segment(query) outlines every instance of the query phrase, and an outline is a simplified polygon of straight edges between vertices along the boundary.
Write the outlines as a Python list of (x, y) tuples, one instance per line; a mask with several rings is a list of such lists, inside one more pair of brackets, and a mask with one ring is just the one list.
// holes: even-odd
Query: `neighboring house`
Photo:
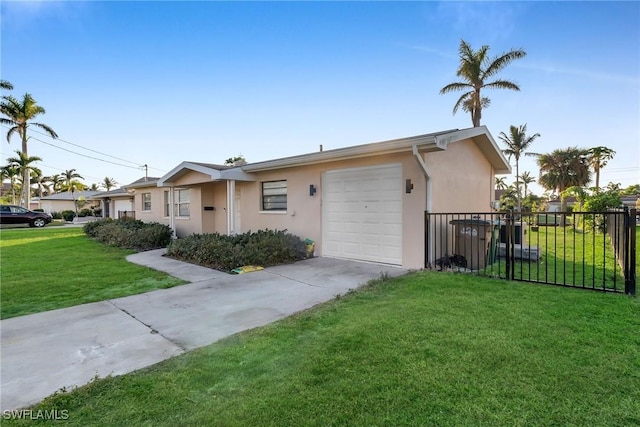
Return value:
[[(92, 200), (96, 200), (100, 202), (102, 207), (102, 217), (119, 218), (124, 217), (122, 216), (134, 217), (133, 197), (133, 193), (122, 187), (114, 190), (99, 192), (92, 197)], [(157, 180), (157, 177), (152, 179)]]
[(385, 263), (411, 268), (423, 268), (425, 264), (425, 212), (488, 212), (494, 195), (494, 176), (511, 172), (510, 165), (485, 126), (470, 129), (449, 131), (319, 152), (232, 167), (196, 162), (183, 162), (156, 181), (142, 182), (138, 181), (124, 187), (134, 194), (135, 217), (144, 221), (156, 221), (170, 225), (179, 237), (195, 233), (214, 233), (231, 234), (264, 229), (283, 229), (302, 238), (314, 239), (317, 255)]
[(96, 194), (100, 192), (97, 191), (77, 191), (72, 194), (71, 192), (63, 192), (41, 197), (39, 200), (39, 207), (48, 213), (59, 212), (66, 210), (75, 211), (76, 208), (74, 200), (79, 201), (85, 200), (82, 206), (78, 205), (78, 210), (91, 207), (101, 207), (100, 202), (94, 202), (90, 199)]

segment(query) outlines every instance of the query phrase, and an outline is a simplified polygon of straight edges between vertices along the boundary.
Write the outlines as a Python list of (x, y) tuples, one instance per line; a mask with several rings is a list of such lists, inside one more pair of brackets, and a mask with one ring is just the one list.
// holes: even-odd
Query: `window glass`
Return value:
[(281, 181), (262, 182), (262, 210), (287, 210), (287, 180)]

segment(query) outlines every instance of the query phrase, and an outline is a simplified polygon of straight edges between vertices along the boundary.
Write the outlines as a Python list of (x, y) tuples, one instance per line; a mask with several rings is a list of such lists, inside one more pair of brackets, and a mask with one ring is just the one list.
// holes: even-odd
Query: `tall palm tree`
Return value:
[(507, 178), (503, 177), (495, 177), (495, 183), (496, 189), (501, 190), (503, 190), (507, 188), (507, 185), (505, 179)]
[(119, 185), (118, 184), (115, 179), (107, 177), (105, 177), (103, 181), (99, 184), (102, 186), (107, 190), (105, 191), (109, 191), (117, 185)]
[[(527, 125), (525, 124), (518, 127), (511, 125), (509, 136), (503, 132), (500, 133), (499, 138), (503, 141), (507, 148), (502, 150), (505, 155), (511, 160), (511, 156), (515, 159), (516, 173), (516, 178), (520, 177), (519, 170), (519, 162), (521, 155), (532, 156), (538, 156), (534, 153), (525, 153), (532, 144), (540, 135), (539, 133), (529, 136), (526, 135)], [(517, 207), (519, 212), (521, 209), (521, 203), (519, 187), (519, 181), (517, 181), (518, 192)]]
[(500, 71), (515, 60), (526, 56), (526, 52), (522, 49), (512, 50), (494, 58), (488, 58), (489, 45), (482, 45), (479, 50), (474, 50), (462, 39), (459, 48), (460, 64), (456, 74), (464, 81), (451, 83), (445, 86), (440, 90), (440, 94), (445, 94), (454, 91), (465, 91), (454, 105), (453, 114), (462, 106), (463, 111), (470, 113), (473, 127), (479, 127), (482, 115), (482, 109), (488, 107), (491, 99), (481, 96), (481, 89), (486, 88), (508, 89), (517, 91), (521, 90), (517, 84), (507, 80), (499, 79), (488, 81)]
[[(0, 123), (10, 127), (7, 133), (7, 141), (10, 142), (12, 136), (17, 134), (20, 138), (22, 143), (22, 153), (28, 158), (27, 142), (28, 142), (27, 130), (29, 126), (35, 126), (40, 128), (53, 138), (59, 137), (52, 128), (45, 124), (31, 121), (37, 116), (45, 113), (45, 109), (37, 104), (37, 103), (30, 94), (26, 93), (21, 101), (11, 96), (3, 96), (0, 105), (0, 111), (5, 117), (0, 117)], [(23, 179), (24, 183), (23, 188), (24, 194), (22, 196), (26, 207), (28, 208), (30, 203), (30, 174), (27, 167), (23, 172)]]
[(589, 148), (588, 152), (590, 165), (592, 166), (595, 173), (595, 186), (598, 191), (600, 188), (599, 184), (600, 180), (600, 171), (607, 163), (607, 162), (615, 156), (616, 152), (610, 148), (602, 146)]
[(529, 184), (536, 182), (536, 179), (528, 171), (524, 171), (520, 177), (519, 176), (518, 182), (523, 184), (524, 186), (524, 196), (526, 199), (527, 195), (527, 189)]
[(9, 164), (4, 166), (0, 170), (1, 176), (2, 174), (3, 179), (9, 179), (10, 183), (11, 190), (12, 196), (12, 203), (10, 204), (16, 205), (16, 184), (17, 186), (16, 180), (20, 175), (20, 171), (16, 165)]
[(81, 175), (76, 172), (76, 169), (68, 169), (70, 170), (65, 170), (65, 171), (62, 176), (63, 178), (64, 183), (64, 187), (69, 188), (69, 185), (70, 187), (72, 181), (77, 178), (80, 179), (84, 179)]
[[(574, 186), (584, 187), (591, 181), (591, 173), (589, 167), (589, 157), (586, 150), (575, 147), (570, 147), (565, 149), (557, 149), (550, 153), (538, 155), (537, 162), (540, 168), (540, 174), (538, 182), (545, 188), (555, 192), (559, 195), (563, 193), (567, 188)], [(562, 202), (561, 210), (566, 212), (566, 205), (563, 197)]]
[(0, 89), (9, 90), (13, 90), (13, 85), (9, 82), (5, 80), (1, 79), (0, 80)]
[[(31, 191), (30, 184), (31, 164), (43, 160), (39, 157), (35, 156), (28, 156), (23, 152), (16, 150), (17, 157), (10, 157), (6, 159), (9, 165), (15, 166), (18, 170), (22, 178), (20, 189), (21, 198), (25, 197), (27, 201), (25, 202), (28, 209)], [(25, 172), (28, 178), (25, 181)]]

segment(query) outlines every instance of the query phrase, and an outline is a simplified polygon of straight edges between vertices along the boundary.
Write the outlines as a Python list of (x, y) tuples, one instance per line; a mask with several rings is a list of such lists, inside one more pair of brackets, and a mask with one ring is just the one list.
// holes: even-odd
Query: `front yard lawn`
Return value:
[(185, 282), (154, 270), (127, 262), (124, 257), (133, 252), (103, 245), (88, 238), (80, 227), (46, 227), (42, 229), (1, 230), (0, 238), (0, 318), (7, 318), (146, 292), (152, 290), (176, 286)]
[[(97, 380), (85, 387), (49, 398), (33, 410), (68, 410), (69, 418), (60, 425), (247, 426), (377, 426), (533, 426), (627, 426), (640, 424), (640, 299), (625, 296), (489, 279), (469, 275), (423, 272), (377, 283), (326, 304), (268, 326), (243, 333), (128, 375)], [(29, 420), (5, 424), (31, 425)]]

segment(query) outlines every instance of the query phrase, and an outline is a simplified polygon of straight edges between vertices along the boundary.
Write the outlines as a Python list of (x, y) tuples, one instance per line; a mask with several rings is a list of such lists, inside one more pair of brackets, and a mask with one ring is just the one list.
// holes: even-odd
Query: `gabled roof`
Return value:
[(468, 139), (472, 139), (483, 153), (494, 168), (496, 174), (506, 174), (511, 173), (511, 168), (507, 160), (486, 127), (482, 126), (460, 130), (451, 130), (411, 137), (348, 147), (318, 152), (261, 162), (247, 164), (241, 167), (245, 172), (253, 172), (334, 161), (364, 157), (374, 155), (381, 155), (409, 151), (416, 145), (419, 152), (432, 152), (446, 150), (449, 144)]
[(81, 197), (88, 199), (92, 198), (96, 194), (101, 192), (97, 191), (77, 191), (72, 194), (71, 192), (63, 192), (50, 195), (46, 196), (40, 198), (40, 201), (45, 200), (66, 200), (71, 201), (76, 200)]
[(190, 172), (198, 172), (208, 176), (211, 181), (230, 180), (243, 180), (254, 181), (248, 174), (244, 173), (240, 167), (236, 167), (230, 166), (188, 161), (184, 161), (181, 163), (159, 179), (157, 185), (161, 187), (169, 184)]

